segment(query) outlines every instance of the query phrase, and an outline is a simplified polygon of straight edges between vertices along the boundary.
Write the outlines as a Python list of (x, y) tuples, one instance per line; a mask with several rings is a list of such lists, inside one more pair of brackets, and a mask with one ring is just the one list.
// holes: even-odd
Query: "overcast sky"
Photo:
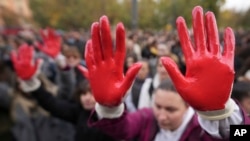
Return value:
[(242, 11), (247, 10), (250, 6), (250, 0), (226, 0), (226, 2), (224, 6), (223, 5), (222, 10), (225, 9), (232, 9), (238, 11)]

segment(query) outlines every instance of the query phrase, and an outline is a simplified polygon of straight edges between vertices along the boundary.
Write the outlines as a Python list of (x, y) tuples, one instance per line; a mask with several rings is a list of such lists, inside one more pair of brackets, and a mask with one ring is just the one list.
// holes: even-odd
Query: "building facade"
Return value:
[(21, 25), (26, 24), (28, 20), (32, 18), (32, 12), (29, 6), (29, 0), (0, 0), (0, 26), (6, 26), (6, 18), (9, 19), (13, 18), (8, 16), (15, 16), (16, 19), (15, 19), (18, 23), (16, 24)]

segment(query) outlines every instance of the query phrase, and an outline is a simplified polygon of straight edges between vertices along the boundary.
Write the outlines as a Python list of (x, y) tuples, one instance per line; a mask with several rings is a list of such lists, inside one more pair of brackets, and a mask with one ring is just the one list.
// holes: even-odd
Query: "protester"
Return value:
[[(230, 125), (235, 124), (237, 125), (250, 123), (250, 120), (242, 110), (230, 97), (231, 90), (234, 79), (234, 69), (233, 65), (234, 57), (234, 36), (233, 31), (229, 28), (225, 29), (224, 40), (224, 49), (221, 53), (215, 17), (212, 12), (207, 12), (205, 16), (206, 21), (204, 21), (203, 12), (202, 8), (198, 6), (193, 9), (192, 15), (193, 17), (194, 47), (192, 45), (184, 19), (180, 16), (176, 22), (179, 36), (187, 67), (185, 75), (182, 74), (173, 60), (167, 57), (161, 59), (162, 63), (166, 69), (180, 97), (171, 90), (164, 91), (165, 86), (156, 90), (154, 100), (154, 109), (146, 108), (133, 113), (127, 113), (123, 101), (126, 92), (130, 87), (142, 64), (137, 63), (130, 67), (125, 76), (123, 73), (123, 64), (125, 56), (125, 30), (123, 24), (119, 23), (116, 28), (116, 46), (113, 52), (109, 22), (106, 16), (101, 17), (99, 22), (93, 23), (91, 31), (92, 33), (91, 40), (87, 41), (85, 57), (87, 65), (87, 69), (82, 69), (83, 73), (88, 76), (93, 94), (97, 102), (95, 110), (91, 117), (90, 125), (100, 129), (116, 139), (127, 140), (138, 137), (141, 141), (152, 140), (167, 140), (171, 141), (178, 140), (203, 140), (207, 141), (224, 140), (229, 140)], [(176, 108), (173, 104), (177, 104), (181, 107)], [(196, 112), (188, 112), (191, 108)], [(161, 119), (169, 113), (165, 120)], [(99, 119), (94, 118), (95, 112)], [(172, 118), (174, 122), (170, 122)], [(159, 130), (156, 130), (158, 126)]]
[[(74, 102), (53, 97), (50, 92), (45, 89), (43, 84), (39, 78), (38, 80), (37, 74), (39, 74), (42, 63), (42, 59), (34, 60), (34, 49), (28, 45), (24, 45), (19, 47), (18, 51), (12, 53), (12, 59), (16, 73), (20, 81), (20, 87), (22, 91), (29, 94), (38, 101), (38, 103), (52, 115), (59, 118), (74, 124), (76, 129), (75, 140), (80, 141), (84, 140), (89, 141), (112, 141), (112, 138), (106, 135), (98, 129), (94, 127), (88, 127), (87, 122), (91, 112), (91, 109), (93, 109), (95, 104), (95, 100), (92, 94), (89, 86), (87, 81), (79, 83), (78, 87), (76, 89), (78, 102)], [(54, 58), (58, 64), (60, 68), (66, 71), (70, 70), (67, 65), (65, 59), (60, 52), (60, 45), (59, 43), (60, 39), (54, 35), (51, 30), (49, 35), (44, 35), (46, 40), (50, 40), (43, 46), (39, 47), (42, 51)], [(67, 82), (62, 83), (68, 83)]]
[[(128, 92), (127, 97), (125, 101), (127, 106), (128, 111), (133, 112), (137, 110), (138, 109), (142, 108), (142, 106), (151, 106), (151, 98), (150, 91), (153, 91), (152, 82), (152, 78), (149, 77), (149, 65), (148, 60), (144, 59), (140, 60), (140, 62), (142, 65), (142, 66), (136, 77), (134, 82), (132, 86)], [(145, 93), (146, 95), (146, 96), (144, 95)], [(147, 104), (144, 104), (145, 103)]]

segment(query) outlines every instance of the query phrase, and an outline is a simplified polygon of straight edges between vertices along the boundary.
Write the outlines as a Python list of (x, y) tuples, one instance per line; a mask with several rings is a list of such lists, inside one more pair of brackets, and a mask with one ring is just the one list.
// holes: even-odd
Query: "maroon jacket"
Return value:
[[(153, 141), (156, 135), (159, 130), (159, 128), (155, 119), (153, 113), (152, 109), (148, 108), (145, 108), (133, 113), (129, 113), (125, 111), (121, 117), (116, 119), (104, 119), (97, 121), (95, 121), (93, 117), (94, 111), (92, 114), (89, 121), (89, 125), (91, 126), (95, 126), (116, 139), (130, 140), (135, 138), (139, 138), (140, 141)], [(225, 141), (229, 140), (216, 139), (212, 137), (203, 130), (199, 124), (198, 121), (197, 115), (195, 114), (190, 121), (180, 139), (180, 141)], [(242, 111), (242, 112), (244, 116), (243, 118), (244, 124), (250, 124), (250, 119), (246, 116), (245, 112)]]

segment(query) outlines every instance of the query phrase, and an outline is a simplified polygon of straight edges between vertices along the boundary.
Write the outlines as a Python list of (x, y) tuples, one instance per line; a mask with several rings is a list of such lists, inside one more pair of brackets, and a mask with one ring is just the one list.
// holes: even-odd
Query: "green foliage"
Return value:
[[(126, 28), (131, 28), (132, 14), (132, 0), (78, 0), (30, 0), (30, 6), (33, 11), (34, 20), (42, 27), (50, 26), (64, 29), (75, 28), (82, 28), (89, 29), (92, 23), (98, 20), (100, 16), (105, 15), (109, 17), (111, 24), (116, 24), (121, 21), (123, 22)], [(219, 15), (219, 10), (220, 6), (224, 4), (225, 0), (212, 0), (214, 1), (206, 0), (137, 0), (138, 18), (138, 28), (147, 29), (163, 29), (166, 25), (170, 25), (175, 26), (175, 21), (178, 16), (183, 16), (190, 27), (192, 15), (192, 9), (197, 5), (201, 5), (205, 11), (213, 11), (218, 19)]]
[[(249, 10), (242, 14), (237, 13), (237, 15), (239, 18), (240, 19), (235, 21), (239, 21), (235, 24), (237, 25), (239, 25), (235, 27), (247, 29), (249, 30), (250, 29), (249, 24), (250, 26), (250, 8)], [(242, 26), (239, 26), (240, 25)]]

